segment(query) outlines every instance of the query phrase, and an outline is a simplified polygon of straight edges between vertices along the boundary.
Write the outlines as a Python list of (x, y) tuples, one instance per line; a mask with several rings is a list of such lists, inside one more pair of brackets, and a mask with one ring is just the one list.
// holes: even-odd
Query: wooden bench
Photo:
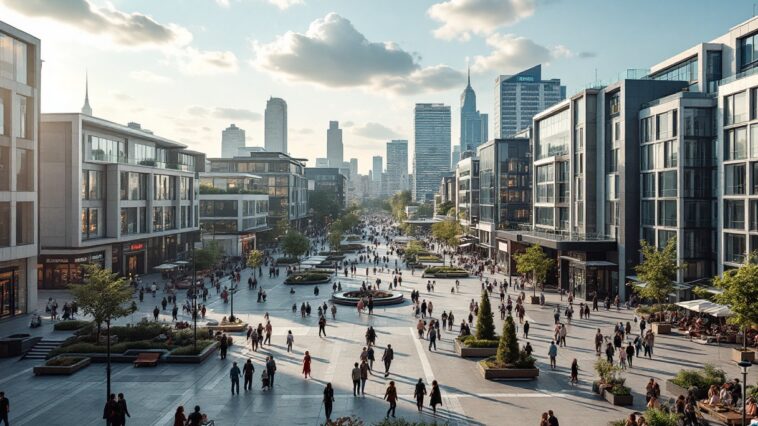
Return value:
[(731, 409), (725, 409), (722, 407), (715, 407), (701, 401), (697, 401), (697, 406), (703, 414), (706, 414), (730, 426), (735, 426), (741, 424), (742, 418), (741, 413)]
[(159, 359), (161, 355), (160, 353), (152, 352), (145, 352), (143, 353), (139, 353), (136, 360), (134, 362), (134, 367), (145, 366), (157, 366)]

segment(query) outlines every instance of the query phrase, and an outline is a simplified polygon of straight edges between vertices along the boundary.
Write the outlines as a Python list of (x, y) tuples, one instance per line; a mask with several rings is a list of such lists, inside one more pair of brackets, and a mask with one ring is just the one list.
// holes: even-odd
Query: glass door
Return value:
[(8, 270), (0, 272), (0, 318), (16, 315), (17, 313), (17, 302), (19, 297), (15, 271), (11, 270)]

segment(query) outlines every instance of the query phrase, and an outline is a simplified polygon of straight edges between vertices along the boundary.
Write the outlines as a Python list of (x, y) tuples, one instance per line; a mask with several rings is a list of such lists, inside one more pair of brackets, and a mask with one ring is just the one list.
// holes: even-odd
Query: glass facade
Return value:
[(549, 117), (540, 120), (537, 124), (538, 129), (536, 147), (536, 160), (555, 156), (568, 154), (571, 134), (570, 123), (570, 109), (565, 110)]

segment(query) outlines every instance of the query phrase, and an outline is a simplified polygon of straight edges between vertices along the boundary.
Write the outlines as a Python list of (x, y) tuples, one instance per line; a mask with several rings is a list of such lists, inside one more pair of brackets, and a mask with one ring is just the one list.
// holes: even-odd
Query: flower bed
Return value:
[(344, 253), (345, 252), (352, 252), (359, 251), (364, 249), (364, 245), (363, 244), (355, 243), (347, 243), (349, 244), (344, 244), (340, 245), (340, 251)]
[(309, 271), (307, 272), (300, 272), (292, 274), (285, 279), (284, 284), (321, 284), (329, 282), (331, 278), (331, 274), (319, 273), (314, 273)]
[(479, 371), (486, 380), (514, 380), (534, 379), (539, 376), (539, 369), (535, 367), (535, 360), (531, 357), (521, 359), (517, 362), (511, 365), (501, 364), (496, 361), (494, 357), (489, 358), (478, 362)]
[(422, 276), (424, 278), (465, 278), (469, 276), (468, 272), (462, 268), (439, 266), (433, 266), (425, 269)]
[(35, 366), (32, 372), (36, 375), (71, 375), (92, 363), (90, 357), (74, 356), (59, 356), (48, 360), (43, 366)]
[(335, 293), (332, 297), (333, 303), (344, 305), (356, 306), (360, 300), (370, 297), (375, 305), (390, 305), (403, 303), (404, 297), (402, 293), (379, 290), (372, 290), (366, 291), (358, 290)]
[(440, 256), (434, 255), (424, 255), (422, 256), (417, 256), (416, 259), (417, 262), (426, 263), (442, 263), (442, 259)]

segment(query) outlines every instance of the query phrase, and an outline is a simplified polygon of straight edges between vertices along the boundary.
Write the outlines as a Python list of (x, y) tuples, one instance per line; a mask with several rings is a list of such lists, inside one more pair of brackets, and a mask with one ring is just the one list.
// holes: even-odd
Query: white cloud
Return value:
[(450, 76), (455, 75), (460, 79), (461, 74), (446, 65), (422, 68), (416, 57), (393, 42), (371, 42), (355, 28), (350, 21), (334, 13), (330, 13), (323, 18), (313, 21), (305, 33), (288, 32), (268, 44), (258, 43), (253, 44), (256, 55), (253, 65), (259, 68), (281, 76), (288, 80), (314, 83), (322, 86), (339, 88), (350, 87), (363, 87), (373, 89), (390, 89), (396, 93), (417, 93), (426, 89), (440, 90), (452, 87)]
[(561, 45), (550, 48), (541, 45), (530, 39), (510, 34), (503, 35), (495, 33), (486, 38), (486, 42), (493, 50), (486, 56), (477, 56), (473, 57), (472, 71), (480, 73), (493, 71), (503, 73), (520, 71), (526, 68), (542, 63), (547, 63), (554, 59), (575, 57), (574, 53), (566, 47)]
[(364, 126), (353, 128), (352, 133), (356, 135), (361, 136), (372, 139), (385, 140), (399, 137), (399, 134), (393, 130), (379, 123), (372, 122), (367, 122)]
[(195, 105), (187, 108), (186, 110), (189, 115), (196, 117), (201, 117), (206, 118), (211, 117), (225, 120), (248, 121), (259, 121), (262, 117), (260, 113), (248, 109), (224, 107), (207, 108), (202, 106)]
[(230, 1), (228, 0), (215, 0), (216, 4), (221, 7), (225, 8), (229, 8), (230, 6)]
[(159, 83), (163, 84), (170, 83), (173, 81), (171, 79), (165, 76), (148, 71), (144, 70), (137, 71), (133, 71), (129, 74), (131, 78), (139, 81), (151, 83)]
[(225, 73), (234, 73), (239, 69), (237, 56), (232, 52), (228, 51), (203, 51), (190, 47), (175, 52), (174, 57), (179, 68), (184, 74), (193, 75), (205, 75)]
[(491, 33), (500, 27), (513, 24), (527, 17), (531, 16), (534, 12), (537, 0), (449, 0), (432, 5), (427, 11), (428, 15), (433, 19), (442, 23), (440, 27), (434, 30), (435, 37), (448, 40), (455, 39), (468, 40), (472, 34), (486, 35)]
[(280, 9), (281, 10), (285, 10), (293, 6), (297, 5), (304, 4), (304, 0), (266, 0), (268, 3)]

